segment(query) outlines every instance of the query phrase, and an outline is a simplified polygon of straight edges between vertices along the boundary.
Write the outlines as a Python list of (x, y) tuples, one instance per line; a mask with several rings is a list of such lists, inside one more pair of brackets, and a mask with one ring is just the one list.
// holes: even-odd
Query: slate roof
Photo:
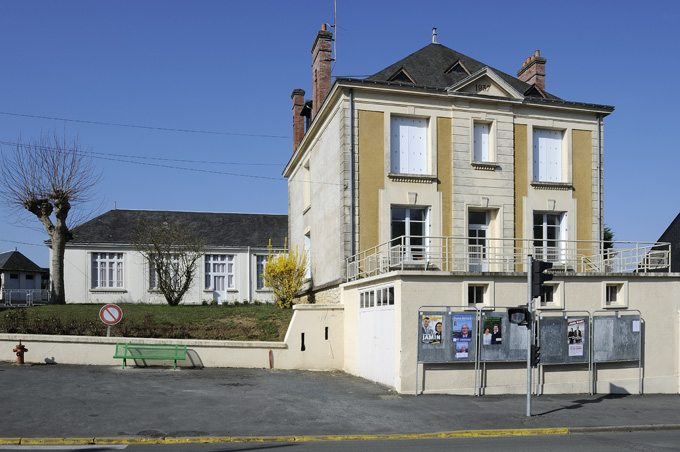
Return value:
[[(472, 75), (486, 67), (491, 69), (507, 83), (519, 92), (534, 101), (549, 103), (560, 103), (588, 107), (597, 107), (613, 111), (613, 107), (586, 103), (565, 101), (554, 95), (545, 92), (546, 98), (538, 97), (527, 94), (532, 86), (515, 77), (467, 56), (438, 43), (431, 43), (403, 59), (372, 75), (363, 79), (347, 78), (338, 77), (337, 80), (343, 80), (355, 82), (381, 84), (400, 86), (411, 86), (424, 89), (443, 91), (447, 88), (469, 77), (468, 73), (449, 70), (459, 61)], [(403, 69), (412, 78), (414, 83), (410, 83), (402, 79), (389, 81)]]
[(35, 272), (39, 273), (43, 272), (42, 268), (26, 257), (21, 253), (15, 250), (15, 251), (0, 253), (0, 270), (7, 271), (30, 272)]
[(191, 231), (204, 239), (206, 246), (223, 247), (266, 247), (271, 239), (274, 247), (283, 247), (288, 228), (287, 215), (195, 212), (128, 210), (117, 209), (112, 210), (73, 229), (73, 238), (67, 245), (99, 244), (126, 245), (132, 244), (138, 226), (142, 220), (152, 224), (178, 222), (188, 226)]
[(667, 242), (671, 243), (671, 272), (680, 272), (680, 214), (678, 214), (658, 240), (657, 242)]

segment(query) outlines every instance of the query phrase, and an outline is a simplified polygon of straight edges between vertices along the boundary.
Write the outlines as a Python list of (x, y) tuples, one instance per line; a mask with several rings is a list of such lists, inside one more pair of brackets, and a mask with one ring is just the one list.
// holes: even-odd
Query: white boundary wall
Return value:
[[(178, 361), (178, 367), (221, 367), (270, 368), (270, 349), (272, 356), (272, 368), (280, 369), (341, 370), (343, 366), (343, 333), (344, 311), (343, 306), (296, 305), (294, 314), (283, 342), (228, 341), (135, 338), (113, 337), (32, 335), (28, 334), (0, 334), (0, 361), (16, 362), (16, 356), (12, 349), (21, 341), (27, 348), (25, 359), (26, 364), (41, 363), (92, 365), (122, 365), (122, 359), (113, 359), (116, 342), (131, 342), (149, 344), (187, 344), (187, 361)], [(128, 360), (128, 365), (172, 365), (172, 361), (152, 360), (145, 362)], [(305, 350), (301, 350), (303, 333)], [(326, 340), (326, 328), (328, 328), (328, 337)]]

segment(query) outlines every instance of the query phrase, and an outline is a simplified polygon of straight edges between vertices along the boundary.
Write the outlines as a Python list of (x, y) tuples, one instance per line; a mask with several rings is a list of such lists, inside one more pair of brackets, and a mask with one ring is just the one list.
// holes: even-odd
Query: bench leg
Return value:
[(122, 370), (123, 369), (124, 371), (126, 363), (126, 359), (124, 357), (123, 362)]

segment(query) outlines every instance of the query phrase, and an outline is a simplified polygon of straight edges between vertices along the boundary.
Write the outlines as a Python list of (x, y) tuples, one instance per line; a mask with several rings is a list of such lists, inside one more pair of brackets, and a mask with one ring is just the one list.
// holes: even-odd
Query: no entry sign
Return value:
[(120, 307), (114, 304), (107, 304), (101, 308), (99, 316), (102, 322), (110, 326), (119, 323), (121, 320), (123, 315)]

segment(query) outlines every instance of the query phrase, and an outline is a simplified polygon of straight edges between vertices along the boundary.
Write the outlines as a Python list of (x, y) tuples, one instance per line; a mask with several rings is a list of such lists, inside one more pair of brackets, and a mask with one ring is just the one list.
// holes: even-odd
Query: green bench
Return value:
[(125, 367), (127, 359), (152, 360), (150, 359), (161, 360), (174, 360), (174, 370), (176, 370), (177, 364), (177, 360), (186, 360), (186, 345), (150, 344), (126, 343), (116, 343), (116, 350), (113, 358), (118, 359), (123, 359), (123, 370)]

